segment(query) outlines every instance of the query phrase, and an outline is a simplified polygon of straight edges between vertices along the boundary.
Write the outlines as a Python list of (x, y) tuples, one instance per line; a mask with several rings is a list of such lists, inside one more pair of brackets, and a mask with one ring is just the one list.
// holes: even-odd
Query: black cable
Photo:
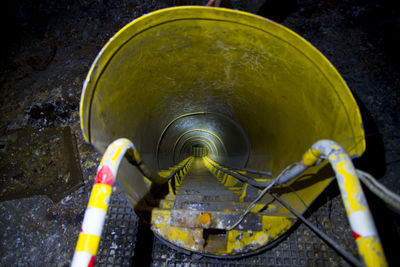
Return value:
[(315, 222), (315, 223), (317, 226), (321, 226), (318, 221), (316, 216), (314, 217), (308, 208), (308, 207), (304, 201), (293, 188), (289, 185), (286, 186), (291, 190), (292, 190), (292, 194), (293, 192), (295, 196), (296, 194), (296, 196), (304, 206), (307, 213), (309, 214), (310, 218), (314, 218)]
[(274, 198), (297, 217), (308, 227), (324, 241), (329, 245), (336, 251), (347, 261), (355, 266), (364, 266), (362, 263), (351, 254), (340, 246), (328, 236), (314, 225), (293, 209), (286, 203), (283, 200), (273, 193), (270, 193)]
[(242, 171), (250, 173), (256, 174), (260, 176), (272, 177), (272, 172), (260, 170), (249, 169), (245, 168), (235, 168), (224, 166), (225, 167), (229, 169), (231, 169), (237, 171)]
[(272, 182), (272, 180), (268, 181), (257, 181), (252, 178), (245, 175), (230, 171), (231, 170), (226, 170), (220, 167), (215, 165), (206, 158), (205, 158), (207, 162), (213, 166), (213, 167), (222, 172), (232, 176), (243, 182), (247, 183), (253, 186), (258, 187), (264, 188), (271, 184)]

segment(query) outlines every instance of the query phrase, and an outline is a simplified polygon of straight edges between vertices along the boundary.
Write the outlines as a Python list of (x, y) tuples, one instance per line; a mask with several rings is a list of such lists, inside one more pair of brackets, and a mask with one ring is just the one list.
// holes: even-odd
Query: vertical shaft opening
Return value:
[[(358, 107), (348, 87), (329, 61), (304, 39), (282, 26), (257, 16), (232, 10), (200, 7), (178, 7), (158, 11), (130, 23), (114, 36), (99, 54), (86, 79), (81, 102), (81, 123), (86, 140), (102, 151), (115, 139), (123, 137), (132, 140), (143, 159), (155, 172), (174, 169), (191, 156), (195, 156), (183, 180), (175, 180), (166, 198), (145, 202), (157, 204), (152, 206), (153, 231), (176, 246), (202, 253), (229, 255), (253, 251), (274, 241), (292, 225), (292, 221), (279, 206), (266, 205), (272, 201), (267, 197), (262, 199), (257, 211), (250, 214), (236, 230), (226, 232), (226, 227), (235, 221), (260, 190), (219, 171), (207, 162), (212, 162), (247, 173), (244, 169), (264, 170), (276, 175), (285, 167), (299, 159), (305, 150), (319, 139), (334, 139), (353, 156), (360, 156), (365, 148), (364, 134)], [(331, 172), (323, 166), (309, 169), (300, 182), (279, 189), (277, 193), (299, 212), (303, 212), (331, 181)], [(154, 186), (127, 162), (123, 162), (117, 177), (134, 208), (155, 191)], [(206, 246), (226, 242), (215, 250)], [(251, 174), (252, 179), (267, 179), (259, 174)], [(262, 225), (272, 225), (270, 230)]]

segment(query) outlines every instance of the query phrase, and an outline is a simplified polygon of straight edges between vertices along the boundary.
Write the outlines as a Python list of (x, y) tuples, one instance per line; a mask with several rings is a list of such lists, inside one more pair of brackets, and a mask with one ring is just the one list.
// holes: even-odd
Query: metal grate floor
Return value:
[[(349, 266), (346, 262), (332, 249), (303, 224), (298, 223), (285, 239), (276, 246), (259, 254), (243, 258), (229, 260), (225, 259), (217, 259), (196, 255), (188, 255), (178, 251), (164, 244), (149, 231), (139, 230), (146, 235), (139, 237), (138, 228), (142, 225), (123, 193), (118, 190), (119, 194), (114, 192), (112, 198), (96, 261), (96, 266), (226, 266)], [(311, 213), (311, 220), (341, 246), (357, 256), (357, 251), (340, 197), (336, 196)]]
[(115, 190), (121, 193), (113, 192), (111, 199), (109, 209), (107, 213), (107, 217), (102, 235), (96, 260), (96, 266), (132, 266), (132, 256), (133, 258), (139, 219), (134, 212), (124, 194), (118, 190)]

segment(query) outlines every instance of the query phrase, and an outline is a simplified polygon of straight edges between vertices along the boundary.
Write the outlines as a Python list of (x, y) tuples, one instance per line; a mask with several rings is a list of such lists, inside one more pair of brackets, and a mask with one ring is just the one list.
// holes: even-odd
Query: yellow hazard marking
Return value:
[(116, 151), (115, 151), (114, 155), (111, 156), (111, 160), (116, 161), (121, 154), (122, 150), (121, 147), (117, 147)]
[(95, 184), (93, 187), (91, 195), (89, 200), (88, 207), (98, 208), (107, 211), (108, 206), (106, 201), (109, 196), (111, 195), (112, 191), (112, 187), (108, 185), (102, 184)]
[(262, 221), (262, 227), (263, 231), (266, 231), (271, 237), (275, 239), (276, 238), (281, 234), (286, 231), (292, 226), (293, 222), (286, 217), (278, 216), (263, 216)]
[(173, 243), (178, 244), (182, 247), (194, 251), (203, 251), (203, 247), (205, 242), (203, 238), (203, 228), (190, 228), (171, 226), (170, 224), (171, 218), (170, 211), (162, 210), (153, 210), (152, 213), (151, 224), (152, 222), (152, 230), (168, 241)]
[(317, 162), (321, 153), (319, 150), (313, 149), (308, 149), (304, 154), (302, 159), (302, 163), (306, 166), (311, 166)]
[(241, 196), (239, 197), (239, 201), (242, 202), (244, 202), (244, 199), (247, 193), (247, 188), (248, 184), (246, 182), (243, 187)]
[(256, 248), (266, 245), (272, 238), (267, 232), (257, 231), (246, 231), (232, 230), (228, 232), (227, 244), (225, 253), (237, 252), (241, 252), (249, 245)]
[(172, 182), (172, 179), (168, 181), (169, 193), (173, 195), (175, 195), (171, 182)]
[(346, 209), (347, 215), (357, 211), (365, 210), (369, 209), (359, 201), (359, 196), (362, 195), (360, 182), (358, 180), (355, 175), (349, 172), (349, 163), (345, 161), (342, 161), (337, 164), (337, 170), (338, 174), (342, 175), (344, 180), (343, 185), (347, 198), (343, 198)]
[(97, 253), (98, 248), (100, 240), (100, 237), (95, 235), (85, 233), (81, 233), (78, 238), (77, 246), (76, 247), (75, 251), (80, 252), (88, 252), (93, 255), (96, 255)]
[(212, 216), (208, 213), (203, 213), (197, 217), (196, 220), (197, 223), (203, 226), (209, 226), (211, 224), (212, 220)]
[(362, 237), (355, 239), (359, 249), (359, 252), (364, 261), (367, 267), (368, 266), (388, 266), (388, 264), (384, 255), (383, 250), (378, 239), (375, 237), (368, 237), (364, 238)]

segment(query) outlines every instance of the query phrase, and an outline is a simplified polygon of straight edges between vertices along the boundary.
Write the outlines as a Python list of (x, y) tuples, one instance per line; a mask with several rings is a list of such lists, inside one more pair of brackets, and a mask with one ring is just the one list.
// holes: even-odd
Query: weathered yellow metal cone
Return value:
[[(153, 12), (130, 23), (117, 33), (100, 52), (90, 70), (83, 89), (80, 111), (82, 129), (86, 140), (102, 152), (113, 140), (122, 137), (132, 140), (146, 163), (156, 171), (164, 170), (177, 164), (195, 152), (225, 166), (265, 170), (277, 175), (288, 165), (299, 160), (304, 152), (315, 142), (322, 139), (334, 140), (346, 149), (352, 157), (360, 156), (365, 150), (364, 133), (359, 109), (349, 89), (339, 74), (326, 58), (304, 39), (285, 27), (266, 19), (248, 13), (218, 8), (196, 7), (176, 7)], [(180, 225), (172, 210), (178, 199), (180, 182), (175, 184), (178, 192), (170, 192), (158, 207), (152, 207), (152, 228), (158, 235), (177, 246), (188, 250), (215, 255), (229, 255), (251, 252), (269, 244), (287, 231), (294, 221), (286, 209), (265, 196), (260, 202), (265, 210), (255, 213), (262, 226), (254, 230), (239, 229), (223, 232), (228, 224), (217, 226), (218, 216), (214, 211), (196, 213), (197, 222), (185, 221), (186, 225)], [(289, 187), (284, 185), (273, 191), (301, 214), (330, 182), (334, 174), (323, 164), (309, 169)], [(152, 183), (126, 161), (122, 163), (118, 178), (129, 200), (135, 208), (149, 192)], [(213, 173), (224, 187), (234, 192), (238, 199), (226, 203), (226, 209), (217, 211), (233, 215), (229, 207), (235, 207), (235, 201), (244, 204), (253, 200), (248, 186), (226, 175)], [(191, 178), (196, 170), (203, 176), (202, 161), (195, 161)], [(201, 179), (191, 180), (190, 191), (197, 186), (202, 190)], [(155, 214), (159, 216), (158, 226)]]

